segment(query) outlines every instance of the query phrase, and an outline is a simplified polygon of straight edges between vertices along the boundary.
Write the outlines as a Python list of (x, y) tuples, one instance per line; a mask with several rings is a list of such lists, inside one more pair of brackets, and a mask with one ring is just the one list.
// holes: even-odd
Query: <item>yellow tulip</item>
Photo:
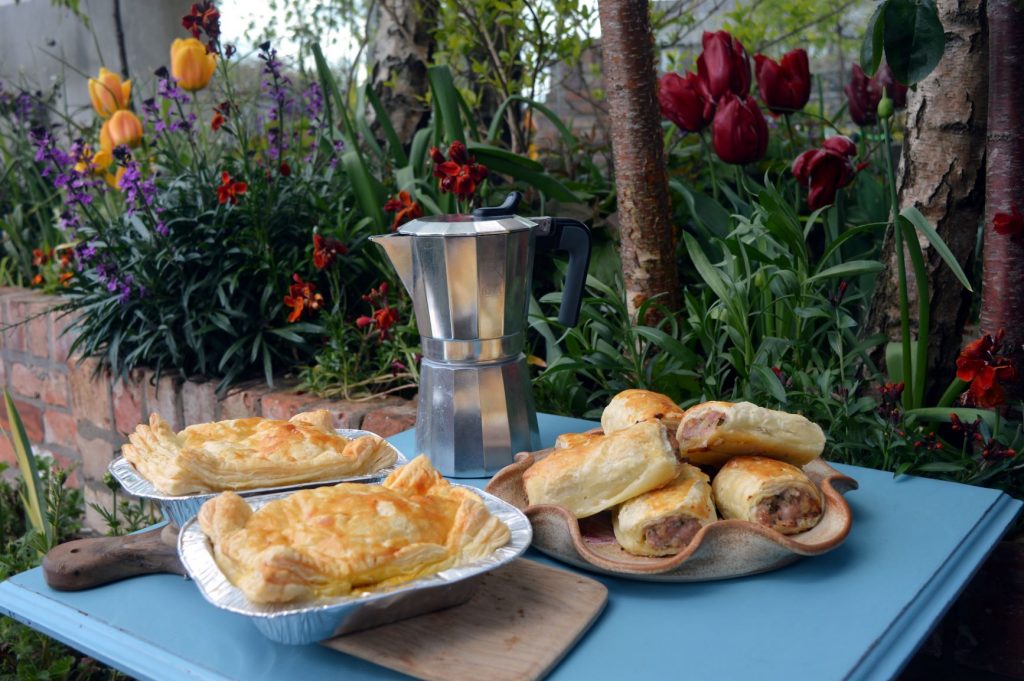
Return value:
[(94, 79), (90, 78), (88, 82), (88, 90), (92, 104), (98, 115), (103, 118), (108, 118), (118, 110), (126, 109), (130, 98), (131, 88), (131, 80), (123, 81), (119, 75), (101, 66), (98, 78)]
[(205, 45), (194, 37), (186, 39), (176, 39), (172, 44), (170, 53), (171, 61), (171, 73), (174, 79), (182, 89), (193, 92), (203, 89), (207, 86), (213, 75), (216, 65), (216, 60), (214, 55), (207, 52)]
[(136, 147), (141, 141), (143, 130), (142, 124), (136, 115), (130, 111), (121, 110), (114, 113), (102, 126), (100, 136), (101, 149), (110, 152), (117, 146), (122, 145)]
[(90, 146), (85, 146), (79, 160), (74, 167), (75, 171), (82, 174), (86, 173), (99, 174), (104, 173), (109, 167), (113, 161), (113, 159), (111, 151), (104, 149), (94, 153)]
[(113, 189), (121, 190), (120, 182), (125, 172), (126, 168), (120, 165), (117, 170), (115, 175), (109, 172), (105, 172), (105, 182)]

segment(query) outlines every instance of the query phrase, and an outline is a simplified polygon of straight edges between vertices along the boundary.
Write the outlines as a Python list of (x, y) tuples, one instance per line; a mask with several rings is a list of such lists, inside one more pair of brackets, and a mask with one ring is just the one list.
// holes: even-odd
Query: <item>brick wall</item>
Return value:
[[(109, 462), (117, 455), (128, 434), (152, 412), (158, 412), (176, 429), (206, 421), (253, 416), (287, 419), (300, 411), (323, 408), (331, 411), (337, 428), (363, 428), (387, 437), (415, 425), (415, 403), (396, 398), (354, 402), (327, 400), (297, 392), (287, 383), (269, 387), (261, 381), (237, 385), (221, 396), (215, 393), (216, 382), (197, 377), (189, 379), (163, 374), (158, 381), (149, 369), (137, 369), (124, 379), (115, 379), (106, 371), (100, 371), (96, 359), (69, 357), (72, 335), (65, 332), (71, 319), (52, 309), (61, 299), (21, 288), (0, 288), (0, 384), (11, 392), (35, 451), (74, 468), (71, 484), (82, 487), (86, 500), (110, 508), (112, 496), (102, 481)], [(0, 438), (0, 460), (14, 464), (14, 455), (7, 438)], [(88, 507), (85, 524), (97, 530), (105, 527), (98, 515)], [(6, 411), (0, 407), (0, 425), (7, 430)]]

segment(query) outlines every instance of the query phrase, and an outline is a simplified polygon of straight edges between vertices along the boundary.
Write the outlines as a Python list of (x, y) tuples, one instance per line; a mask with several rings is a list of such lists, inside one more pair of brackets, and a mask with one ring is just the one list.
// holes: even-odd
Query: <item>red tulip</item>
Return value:
[(908, 87), (896, 80), (890, 66), (886, 63), (879, 68), (873, 79), (885, 90), (889, 97), (893, 102), (894, 108), (899, 109), (906, 108)]
[(800, 184), (809, 188), (808, 209), (814, 210), (833, 203), (838, 189), (847, 186), (853, 179), (856, 173), (851, 161), (856, 154), (856, 146), (849, 138), (842, 136), (835, 136), (826, 140), (821, 148), (805, 151), (794, 161), (791, 171)]
[(882, 86), (874, 79), (869, 79), (864, 72), (860, 65), (855, 63), (852, 68), (852, 79), (845, 87), (849, 103), (849, 112), (853, 121), (860, 126), (867, 126), (877, 123), (877, 108), (882, 96)]
[(783, 55), (780, 64), (761, 54), (755, 55), (755, 69), (758, 86), (762, 100), (772, 113), (781, 114), (802, 110), (809, 99), (811, 88), (811, 81), (807, 53), (802, 49), (797, 49)]
[(731, 93), (727, 93), (720, 101), (713, 120), (712, 131), (714, 149), (722, 161), (733, 164), (744, 164), (757, 161), (764, 157), (767, 149), (769, 134), (766, 121), (755, 100), (748, 95), (744, 100)]
[(746, 97), (749, 92), (751, 80), (751, 70), (749, 57), (740, 41), (725, 31), (703, 32), (703, 51), (697, 61), (699, 75), (706, 85), (716, 103), (727, 93), (731, 92), (741, 97)]
[(669, 73), (661, 77), (658, 88), (658, 97), (663, 117), (671, 121), (684, 131), (691, 132), (698, 132), (706, 127), (713, 119), (715, 107), (714, 102), (705, 84), (696, 74), (689, 72), (684, 77), (674, 73)]

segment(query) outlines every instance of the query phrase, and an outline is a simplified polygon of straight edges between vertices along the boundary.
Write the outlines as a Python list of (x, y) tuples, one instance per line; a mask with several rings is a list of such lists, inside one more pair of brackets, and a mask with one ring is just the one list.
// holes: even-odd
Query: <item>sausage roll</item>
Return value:
[(664, 423), (669, 430), (670, 434), (674, 434), (684, 414), (684, 410), (666, 396), (655, 392), (637, 389), (629, 389), (621, 392), (614, 397), (602, 412), (601, 423), (603, 431), (607, 434), (622, 430), (642, 421), (655, 420)]
[(680, 456), (700, 465), (720, 466), (733, 456), (756, 455), (777, 459), (800, 467), (821, 455), (825, 444), (825, 436), (821, 428), (801, 415), (772, 410), (749, 403), (707, 402), (693, 407), (685, 412), (676, 434)]
[(565, 449), (587, 444), (604, 436), (602, 432), (585, 432), (583, 433), (567, 433), (560, 435), (556, 438), (554, 448), (557, 449)]
[(676, 476), (678, 463), (664, 426), (658, 422), (648, 421), (574, 447), (556, 450), (527, 469), (523, 476), (524, 484), (530, 504), (553, 504), (565, 507), (578, 518), (590, 516), (633, 497), (666, 484)]
[(395, 463), (396, 455), (378, 436), (369, 434), (353, 439), (341, 436), (333, 427), (329, 411), (319, 410), (298, 414), (287, 421), (255, 417), (192, 425), (177, 433), (156, 413), (150, 414), (149, 425), (139, 425), (122, 448), (123, 456), (163, 494), (176, 495), (290, 485), (370, 473)]
[(422, 455), (391, 474), (381, 485), (347, 483), (301, 491), (271, 502), (255, 511), (235, 492), (225, 492), (205, 502), (198, 513), (199, 526), (212, 543), (215, 560), (228, 579), (254, 603), (277, 603), (347, 595), (354, 589), (367, 590), (387, 587), (485, 557), (509, 541), (510, 531), (503, 521), (493, 516), (475, 492), (449, 484)]
[(681, 464), (679, 472), (675, 479), (667, 485), (623, 502), (613, 513), (613, 530), (618, 543), (627, 551), (634, 554), (648, 556), (662, 556), (676, 554), (688, 545), (700, 528), (717, 520), (709, 477), (698, 468), (688, 464)]
[(714, 499), (723, 518), (734, 518), (751, 521), (785, 534), (795, 534), (812, 528), (819, 522), (823, 514), (824, 500), (819, 488), (797, 467), (770, 458), (745, 456), (730, 459), (716, 475), (712, 484)]

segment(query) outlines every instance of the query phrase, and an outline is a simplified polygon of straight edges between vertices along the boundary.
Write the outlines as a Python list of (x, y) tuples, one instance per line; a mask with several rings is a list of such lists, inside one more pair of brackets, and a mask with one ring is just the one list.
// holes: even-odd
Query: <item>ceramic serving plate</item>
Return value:
[(682, 552), (667, 557), (645, 557), (627, 553), (615, 540), (608, 512), (578, 520), (565, 508), (555, 505), (530, 505), (523, 483), (523, 472), (553, 450), (516, 454), (515, 462), (498, 472), (487, 485), (486, 490), (523, 511), (530, 520), (534, 533), (532, 546), (553, 557), (575, 566), (601, 573), (653, 581), (705, 581), (731, 578), (774, 570), (803, 557), (823, 554), (839, 546), (850, 531), (853, 516), (842, 494), (857, 487), (857, 482), (835, 470), (819, 457), (802, 468), (824, 494), (825, 508), (822, 519), (817, 526), (803, 533), (787, 536), (752, 522), (733, 519), (717, 521), (702, 528)]

